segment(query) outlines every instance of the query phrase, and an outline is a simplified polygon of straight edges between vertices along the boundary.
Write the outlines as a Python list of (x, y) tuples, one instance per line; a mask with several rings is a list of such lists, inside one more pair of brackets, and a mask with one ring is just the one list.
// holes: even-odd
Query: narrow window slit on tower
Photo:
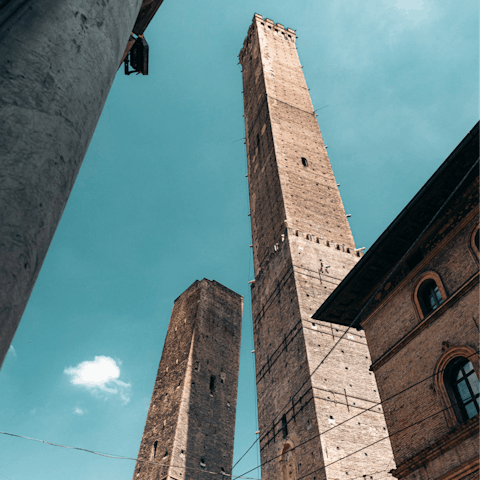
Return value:
[(155, 459), (157, 447), (158, 445), (158, 441), (155, 441), (153, 445), (153, 447), (152, 458)]
[(216, 377), (213, 375), (211, 375), (210, 380), (210, 391), (213, 395), (213, 393), (215, 390), (215, 383)]
[(286, 438), (288, 435), (288, 429), (286, 415), (285, 413), (282, 417), (282, 426), (283, 438)]

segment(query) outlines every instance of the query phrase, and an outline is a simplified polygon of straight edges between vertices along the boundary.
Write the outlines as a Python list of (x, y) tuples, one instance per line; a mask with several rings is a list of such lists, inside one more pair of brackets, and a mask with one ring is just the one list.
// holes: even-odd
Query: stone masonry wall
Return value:
[(230, 471), (232, 466), (241, 333), (242, 297), (216, 282), (204, 279), (196, 282), (175, 301), (139, 452), (139, 458), (153, 463), (137, 462), (133, 480), (189, 479), (201, 480), (213, 477), (210, 472), (220, 473)]
[[(385, 414), (398, 469), (398, 478), (417, 479), (436, 479), (470, 462), (478, 471), (478, 415), (476, 419), (477, 426), (464, 439), (460, 437), (465, 426), (460, 425), (437, 385), (434, 376), (438, 363), (442, 357), (459, 347), (468, 347), (472, 353), (479, 351), (478, 279), (478, 252), (472, 245), (472, 236), (478, 228), (478, 205), (455, 229), (442, 239), (408, 275), (389, 292), (385, 299), (370, 316), (363, 321), (372, 357), (374, 369), (382, 399), (392, 399), (384, 402)], [(414, 292), (417, 285), (431, 271), (438, 275), (446, 293), (443, 305), (423, 319), (415, 303)], [(479, 377), (478, 353), (470, 358)], [(416, 465), (414, 458), (419, 455), (428, 456), (419, 460)], [(408, 463), (412, 464), (410, 473), (403, 468)], [(452, 219), (445, 218), (444, 223), (452, 224)], [(441, 451), (437, 449), (436, 442), (440, 442)], [(469, 478), (463, 476), (446, 478)], [(396, 395), (406, 389), (404, 394)], [(473, 188), (478, 188), (478, 182)]]
[[(388, 439), (360, 452), (356, 451), (386, 436), (386, 427), (373, 374), (368, 370), (371, 362), (363, 331), (350, 330), (321, 366), (316, 369), (346, 328), (312, 320), (311, 316), (361, 257), (357, 252), (310, 98), (296, 50), (294, 31), (256, 14), (240, 55), (243, 72), (246, 134), (255, 278), (251, 291), (254, 329), (261, 455), (263, 479), (347, 479), (378, 471), (384, 472), (374, 478), (390, 478), (384, 471), (395, 467)], [(361, 412), (359, 419), (348, 419)]]
[(29, 0), (9, 0), (0, 4), (0, 22), (2, 33), (0, 40), (0, 313), (0, 368), (8, 350), (38, 276), (52, 239), (64, 210), (112, 84), (141, 5), (142, 0), (118, 0), (110, 2), (93, 2), (89, 0), (44, 0), (40, 2)]

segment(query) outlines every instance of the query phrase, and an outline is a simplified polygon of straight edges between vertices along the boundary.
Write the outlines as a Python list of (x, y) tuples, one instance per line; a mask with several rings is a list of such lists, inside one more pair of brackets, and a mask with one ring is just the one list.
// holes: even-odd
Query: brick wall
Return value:
[[(296, 49), (294, 32), (256, 14), (240, 55), (243, 71), (246, 137), (255, 274), (252, 295), (261, 453), (262, 463), (279, 456), (262, 468), (262, 479), (347, 479), (377, 471), (376, 479), (391, 477), (385, 471), (394, 467), (390, 444), (384, 440), (367, 450), (353, 454), (357, 450), (386, 436), (386, 426), (381, 408), (374, 376), (369, 370), (371, 361), (363, 332), (354, 330), (349, 332), (320, 368), (314, 373), (315, 369), (346, 329), (329, 323), (313, 321), (310, 317), (361, 257), (357, 252), (310, 98)], [(364, 412), (359, 418), (337, 426), (360, 412)]]
[(133, 480), (174, 479), (209, 479), (213, 476), (207, 472), (230, 472), (232, 465), (241, 332), (242, 297), (216, 282), (205, 279), (192, 284), (175, 302), (171, 317), (139, 452), (139, 459), (167, 465), (163, 466), (137, 462)]
[[(395, 475), (399, 478), (416, 479), (440, 479), (469, 478), (472, 469), (478, 473), (478, 416), (470, 421), (477, 425), (461, 424), (451, 407), (452, 403), (438, 385), (438, 379), (443, 376), (443, 370), (435, 376), (442, 358), (455, 352), (458, 348), (477, 353), (479, 348), (478, 309), (478, 253), (471, 243), (472, 235), (478, 228), (478, 204), (472, 211), (465, 207), (478, 187), (478, 176), (473, 185), (464, 188), (464, 202), (448, 209), (441, 219), (427, 232), (416, 247), (424, 253), (424, 259), (411, 270), (398, 270), (406, 272), (385, 295), (383, 299), (363, 322), (373, 361), (373, 367), (384, 406), (386, 419), (397, 466)], [(418, 284), (434, 272), (443, 288), (444, 296), (442, 305), (430, 314), (424, 315), (415, 300), (415, 291)], [(473, 355), (471, 359), (478, 375), (478, 355)], [(466, 465), (470, 465), (463, 474), (457, 472)], [(395, 395), (407, 388), (406, 393)]]

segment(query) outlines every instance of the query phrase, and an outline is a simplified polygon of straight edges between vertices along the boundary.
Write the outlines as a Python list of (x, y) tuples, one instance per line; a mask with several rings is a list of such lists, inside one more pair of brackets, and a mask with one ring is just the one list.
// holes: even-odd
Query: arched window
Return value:
[(479, 233), (480, 233), (479, 229), (477, 229), (473, 239), (473, 242), (478, 252), (480, 249), (480, 242)]
[(422, 311), (424, 316), (427, 316), (442, 304), (444, 300), (440, 291), (439, 287), (436, 282), (432, 279), (428, 279), (423, 282), (418, 290), (418, 300)]
[(301, 158), (302, 164), (305, 168), (306, 167), (308, 166), (308, 162), (306, 158), (302, 157)]
[(480, 237), (479, 228), (478, 224), (477, 224), (470, 234), (470, 248), (474, 258), (478, 260), (480, 256), (480, 250), (479, 245)]
[(445, 382), (455, 412), (457, 417), (460, 422), (465, 422), (469, 419), (475, 417), (479, 412), (479, 381), (471, 361), (463, 357), (457, 357), (446, 366), (445, 373)]

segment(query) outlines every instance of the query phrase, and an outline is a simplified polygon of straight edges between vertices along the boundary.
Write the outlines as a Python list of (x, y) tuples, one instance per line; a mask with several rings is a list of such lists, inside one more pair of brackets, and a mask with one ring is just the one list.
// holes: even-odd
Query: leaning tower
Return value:
[(322, 479), (391, 478), (386, 472), (395, 466), (389, 440), (381, 440), (387, 433), (374, 376), (369, 370), (371, 362), (363, 331), (347, 331), (337, 347), (329, 351), (345, 332), (345, 327), (311, 319), (312, 315), (359, 260), (361, 254), (357, 251), (312, 104), (295, 46), (295, 31), (255, 14), (239, 57), (243, 70), (244, 106), (255, 279), (251, 287), (255, 347), (262, 474), (264, 480)]
[(209, 480), (216, 477), (222, 478), (232, 467), (236, 404), (239, 364), (243, 298), (239, 295), (215, 281), (205, 279), (195, 282), (175, 301), (155, 383), (134, 473), (132, 480)]

